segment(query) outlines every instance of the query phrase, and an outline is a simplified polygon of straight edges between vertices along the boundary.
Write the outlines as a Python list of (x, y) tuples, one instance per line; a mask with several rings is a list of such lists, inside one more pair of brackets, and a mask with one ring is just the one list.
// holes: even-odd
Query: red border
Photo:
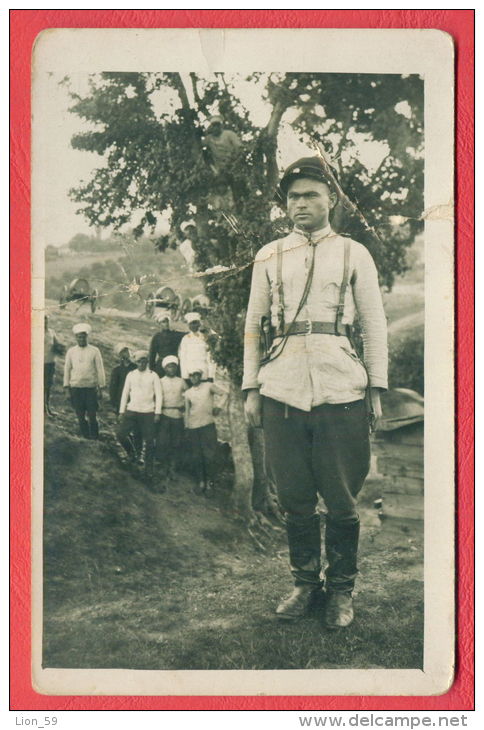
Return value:
[(117, 697), (47, 696), (36, 693), (31, 686), (30, 533), (30, 357), (16, 358), (11, 377), (11, 396), (15, 403), (11, 418), (11, 710), (276, 710), (472, 710), (474, 697), (473, 557), (474, 553), (473, 518), (473, 423), (462, 415), (473, 413), (473, 243), (474, 187), (473, 183), (474, 103), (474, 10), (408, 10), (15, 10), (10, 12), (11, 34), (11, 238), (12, 255), (11, 270), (12, 352), (30, 353), (30, 108), (31, 50), (37, 34), (48, 27), (238, 27), (435, 28), (451, 33), (456, 45), (457, 94), (456, 100), (457, 222), (457, 380), (460, 416), (457, 422), (458, 440), (458, 643), (456, 680), (448, 693), (435, 697)]

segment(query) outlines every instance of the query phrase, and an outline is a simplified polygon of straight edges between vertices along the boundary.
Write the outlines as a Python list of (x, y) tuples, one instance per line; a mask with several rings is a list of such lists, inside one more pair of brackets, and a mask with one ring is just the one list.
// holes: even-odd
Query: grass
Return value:
[[(264, 541), (264, 551), (256, 547), (232, 507), (230, 487), (225, 480), (212, 499), (192, 496), (190, 476), (181, 473), (164, 494), (155, 494), (120, 464), (113, 430), (115, 421), (106, 404), (100, 414), (102, 442), (85, 442), (77, 436), (74, 414), (63, 396), (59, 373), (51, 402), (58, 415), (45, 423), (44, 551), (44, 612), (43, 661), (44, 667), (162, 669), (422, 668), (423, 645), (423, 537), (421, 523), (387, 521), (381, 524), (371, 504), (380, 491), (378, 483), (368, 482), (363, 492), (360, 512), (362, 520), (360, 576), (355, 597), (356, 619), (345, 632), (329, 632), (324, 629), (322, 596), (306, 619), (293, 624), (279, 623), (273, 613), (279, 599), (291, 589), (286, 542), (281, 530)], [(112, 346), (121, 340), (135, 347), (145, 346), (156, 329), (155, 323), (133, 318), (68, 309), (62, 312), (52, 309), (51, 324), (65, 345), (72, 341), (71, 327), (81, 314), (94, 325), (91, 341), (101, 348), (108, 375), (114, 363)]]

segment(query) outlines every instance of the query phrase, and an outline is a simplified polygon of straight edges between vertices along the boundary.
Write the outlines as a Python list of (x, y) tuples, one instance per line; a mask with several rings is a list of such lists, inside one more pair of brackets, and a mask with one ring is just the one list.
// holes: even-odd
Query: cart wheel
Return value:
[(95, 313), (97, 306), (98, 290), (94, 289), (91, 294), (90, 297), (90, 301), (91, 313)]
[(180, 318), (181, 310), (181, 298), (177, 295), (173, 301), (171, 305), (172, 315), (173, 320), (176, 321)]
[(183, 316), (190, 312), (192, 307), (190, 298), (186, 298), (183, 302), (181, 309), (181, 315)]
[(153, 316), (155, 305), (155, 296), (153, 292), (150, 292), (147, 297), (145, 304), (145, 311), (146, 315), (150, 318), (154, 317)]

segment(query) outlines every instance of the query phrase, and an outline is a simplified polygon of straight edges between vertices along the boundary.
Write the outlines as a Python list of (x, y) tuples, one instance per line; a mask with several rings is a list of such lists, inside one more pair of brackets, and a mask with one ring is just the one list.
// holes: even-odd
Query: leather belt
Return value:
[(351, 333), (351, 329), (350, 325), (341, 325), (338, 329), (335, 322), (322, 322), (305, 320), (295, 322), (291, 325), (286, 325), (284, 332), (285, 335), (297, 335), (320, 334), (341, 335), (349, 337)]

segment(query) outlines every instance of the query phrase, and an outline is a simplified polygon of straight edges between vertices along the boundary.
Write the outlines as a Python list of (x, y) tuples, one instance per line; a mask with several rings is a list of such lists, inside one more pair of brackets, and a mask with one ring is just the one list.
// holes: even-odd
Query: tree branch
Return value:
[(179, 95), (183, 110), (191, 113), (192, 111), (185, 86), (181, 77), (180, 73), (176, 72), (171, 75), (173, 81), (173, 85)]
[(193, 72), (190, 72), (190, 76), (194, 98), (198, 108), (207, 118), (209, 114), (206, 104), (202, 100), (199, 94), (197, 85), (198, 79), (197, 75)]
[(263, 144), (263, 151), (266, 157), (267, 169), (266, 182), (268, 189), (275, 188), (278, 180), (279, 174), (277, 163), (277, 137), (280, 124), (283, 115), (289, 105), (287, 102), (281, 99), (274, 104), (269, 121), (266, 127), (262, 132), (262, 136), (265, 137)]

